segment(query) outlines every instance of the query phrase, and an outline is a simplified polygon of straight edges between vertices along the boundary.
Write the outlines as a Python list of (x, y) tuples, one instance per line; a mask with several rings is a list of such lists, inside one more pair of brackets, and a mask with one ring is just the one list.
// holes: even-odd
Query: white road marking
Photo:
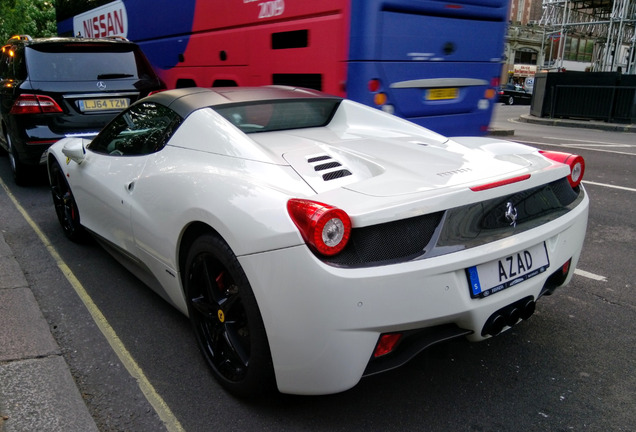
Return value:
[(582, 145), (587, 145), (592, 146), (599, 145), (605, 147), (628, 147), (626, 148), (636, 147), (636, 145), (627, 144), (621, 143), (607, 142), (603, 142), (588, 140), (583, 140), (570, 138), (548, 137), (542, 137), (548, 139), (560, 140), (565, 141), (570, 141), (582, 143), (590, 143), (588, 144), (579, 144)]
[(592, 181), (587, 181), (585, 180), (581, 183), (592, 185), (605, 187), (622, 190), (633, 192), (636, 192), (636, 188), (631, 188), (620, 186), (608, 184), (594, 182)]
[[(549, 146), (565, 148), (571, 148), (583, 150), (599, 152), (616, 154), (632, 156), (636, 156), (636, 153), (623, 152), (619, 151), (611, 150), (600, 148), (594, 148), (589, 145), (573, 143), (569, 144), (565, 143), (551, 143), (543, 141), (539, 142), (540, 141), (518, 140), (510, 137), (509, 141), (511, 141), (539, 147), (542, 146)], [(598, 147), (611, 147), (599, 144)], [(627, 147), (626, 145), (622, 145), (619, 147)], [(556, 137), (551, 139), (557, 139)], [(560, 139), (561, 141), (564, 139)]]
[(185, 430), (170, 408), (150, 382), (145, 373), (135, 360), (106, 318), (77, 278), (62, 258), (48, 238), (23, 207), (9, 189), (5, 182), (0, 178), (0, 184), (14, 205), (34, 231), (80, 299), (83, 303), (98, 327), (132, 378), (136, 380), (138, 386), (169, 432), (184, 432)]
[(598, 281), (606, 282), (607, 281), (607, 277), (599, 275), (576, 268), (574, 274), (590, 279), (592, 279)]

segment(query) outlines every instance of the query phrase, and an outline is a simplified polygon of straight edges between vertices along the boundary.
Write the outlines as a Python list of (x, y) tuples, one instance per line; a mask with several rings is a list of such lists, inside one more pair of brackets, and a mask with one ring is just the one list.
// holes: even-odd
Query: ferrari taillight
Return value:
[(18, 97), (14, 103), (10, 111), (10, 114), (29, 114), (52, 113), (61, 113), (63, 112), (59, 105), (51, 97), (43, 95), (35, 95), (23, 94)]
[(347, 213), (340, 209), (329, 205), (309, 200), (297, 199), (290, 199), (287, 204), (288, 213), (300, 232), (306, 243), (313, 249), (322, 255), (331, 256), (340, 252), (346, 245), (349, 239), (351, 232), (351, 222)]
[(568, 177), (569, 184), (574, 188), (580, 184), (583, 178), (585, 167), (585, 163), (582, 156), (562, 152), (544, 151), (539, 151), (542, 155), (552, 160), (569, 165), (570, 167), (570, 174)]

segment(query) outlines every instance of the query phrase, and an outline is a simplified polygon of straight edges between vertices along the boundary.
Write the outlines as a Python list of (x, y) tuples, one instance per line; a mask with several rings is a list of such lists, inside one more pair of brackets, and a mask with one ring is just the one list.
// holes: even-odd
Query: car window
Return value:
[(182, 121), (180, 116), (165, 106), (148, 102), (135, 105), (118, 116), (89, 144), (88, 148), (94, 152), (116, 156), (136, 156), (150, 154), (161, 150), (178, 127)]
[(269, 131), (284, 130), (324, 126), (329, 123), (341, 101), (340, 99), (324, 99), (291, 100), (278, 100), (255, 103), (242, 103), (219, 106), (212, 108), (245, 133), (265, 132)]
[(137, 57), (131, 45), (125, 45), (125, 49), (112, 50), (112, 47), (96, 44), (78, 44), (74, 45), (70, 44), (59, 46), (45, 44), (29, 47), (26, 54), (30, 79), (34, 81), (92, 81), (106, 79), (121, 79), (126, 78), (135, 79), (144, 78), (145, 69), (139, 70)]
[(27, 73), (24, 55), (24, 47), (17, 47), (15, 55), (13, 62), (13, 69), (14, 77), (19, 80), (23, 80), (27, 78)]

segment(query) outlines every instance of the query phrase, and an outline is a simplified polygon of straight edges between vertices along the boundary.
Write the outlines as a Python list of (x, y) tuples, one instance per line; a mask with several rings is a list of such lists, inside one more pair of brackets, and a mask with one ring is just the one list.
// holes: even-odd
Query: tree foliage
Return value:
[(33, 37), (40, 37), (53, 36), (57, 34), (55, 4), (55, 0), (0, 0), (0, 45), (7, 41), (11, 36), (18, 34), (27, 34)]

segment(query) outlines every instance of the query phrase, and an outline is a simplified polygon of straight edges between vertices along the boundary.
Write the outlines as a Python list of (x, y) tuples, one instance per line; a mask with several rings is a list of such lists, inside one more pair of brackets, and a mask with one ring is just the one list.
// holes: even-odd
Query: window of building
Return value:
[(537, 55), (538, 55), (537, 51), (528, 49), (524, 50), (519, 50), (515, 51), (514, 64), (526, 64), (537, 65)]
[(584, 62), (590, 62), (592, 59), (592, 55), (594, 47), (594, 40), (587, 39), (574, 36), (569, 36), (566, 43), (564, 58), (568, 60)]

